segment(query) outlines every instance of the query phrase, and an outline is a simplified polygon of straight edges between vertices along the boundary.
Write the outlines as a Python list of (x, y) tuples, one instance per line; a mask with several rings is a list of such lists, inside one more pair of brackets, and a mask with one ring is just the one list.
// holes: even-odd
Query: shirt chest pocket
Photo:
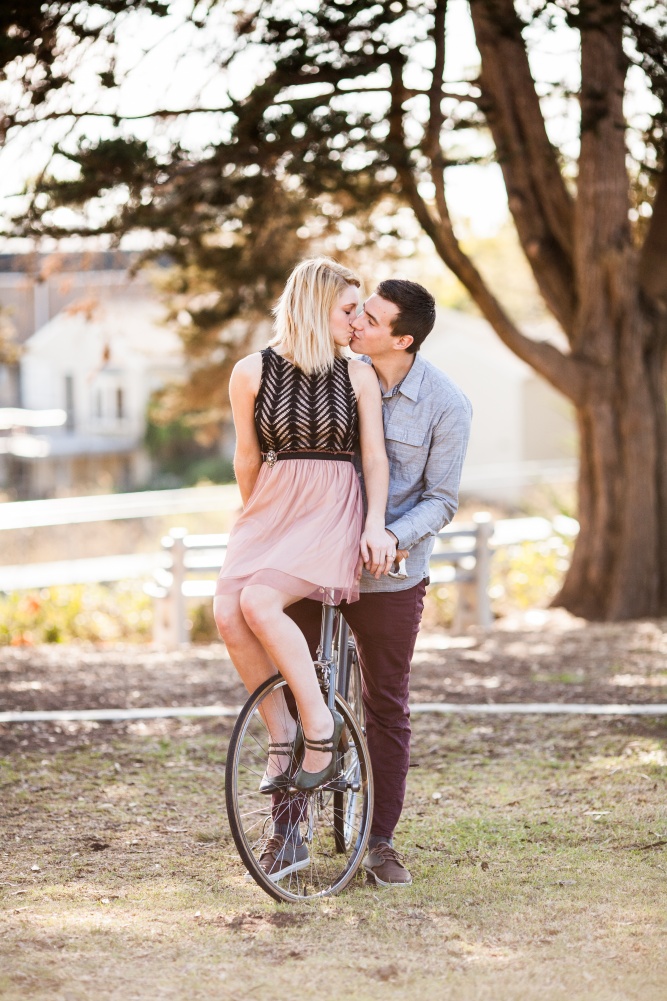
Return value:
[(386, 446), (388, 457), (403, 462), (415, 461), (427, 438), (428, 428), (422, 425), (390, 422), (385, 431)]

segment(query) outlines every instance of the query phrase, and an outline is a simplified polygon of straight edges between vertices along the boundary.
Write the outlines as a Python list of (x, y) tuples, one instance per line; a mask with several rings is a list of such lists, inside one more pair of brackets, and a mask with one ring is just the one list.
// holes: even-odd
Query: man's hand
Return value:
[[(392, 570), (397, 567), (401, 560), (407, 559), (409, 553), (408, 549), (397, 549), (395, 559), (390, 570)], [(398, 546), (398, 540), (394, 533), (389, 530), (385, 530), (396, 546)]]
[(394, 536), (382, 527), (367, 524), (362, 534), (360, 544), (361, 553), (364, 565), (368, 571), (377, 579), (383, 574), (388, 573), (396, 558), (396, 541)]

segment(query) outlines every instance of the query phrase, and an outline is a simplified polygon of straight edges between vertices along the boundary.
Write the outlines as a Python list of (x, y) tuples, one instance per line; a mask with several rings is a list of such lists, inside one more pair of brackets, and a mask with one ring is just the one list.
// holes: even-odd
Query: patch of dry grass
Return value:
[(427, 997), (472, 1001), (663, 1001), (666, 992), (667, 930), (667, 810), (666, 799), (667, 729), (662, 721), (521, 718), (490, 721), (420, 716), (415, 722), (413, 765), (398, 847), (405, 851), (416, 882), (404, 891), (379, 892), (360, 879), (342, 896), (301, 907), (278, 906), (246, 882), (227, 831), (223, 796), (226, 726), (208, 721), (199, 725), (163, 721), (127, 728), (123, 734), (103, 726), (54, 752), (28, 748), (3, 759), (0, 781), (4, 816), (1, 854), (0, 991), (3, 1001), (105, 999), (287, 999), (319, 996), (330, 1001)]

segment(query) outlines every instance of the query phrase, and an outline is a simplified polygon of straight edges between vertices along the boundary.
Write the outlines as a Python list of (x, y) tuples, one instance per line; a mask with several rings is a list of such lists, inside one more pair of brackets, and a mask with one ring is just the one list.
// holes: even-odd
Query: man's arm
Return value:
[(409, 549), (426, 536), (435, 535), (452, 520), (458, 507), (458, 490), (470, 432), (472, 409), (466, 398), (462, 397), (442, 415), (434, 429), (424, 472), (424, 484), (421, 499), (417, 505), (385, 528), (395, 536), (399, 550)]

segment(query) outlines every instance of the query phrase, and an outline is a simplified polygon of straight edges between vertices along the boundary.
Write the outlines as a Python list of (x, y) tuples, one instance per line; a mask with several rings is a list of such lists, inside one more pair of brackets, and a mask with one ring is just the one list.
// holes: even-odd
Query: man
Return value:
[[(368, 854), (364, 863), (369, 879), (381, 886), (406, 886), (413, 880), (393, 844), (393, 835), (402, 811), (410, 753), (409, 679), (411, 659), (420, 625), (434, 539), (457, 511), (459, 483), (469, 435), (472, 410), (469, 400), (446, 375), (422, 358), (418, 351), (435, 322), (435, 300), (421, 284), (395, 279), (382, 282), (352, 324), (354, 332), (350, 346), (355, 353), (366, 356), (374, 368), (381, 386), (386, 447), (390, 465), (390, 484), (385, 526), (397, 548), (397, 557), (407, 556), (407, 578), (399, 580), (385, 576), (375, 577), (378, 566), (368, 562), (362, 573), (359, 601), (343, 606), (343, 613), (354, 634), (360, 658), (368, 742), (374, 778), (375, 802)], [(320, 637), (321, 603), (306, 599), (291, 606), (286, 613), (301, 626), (314, 655)]]

